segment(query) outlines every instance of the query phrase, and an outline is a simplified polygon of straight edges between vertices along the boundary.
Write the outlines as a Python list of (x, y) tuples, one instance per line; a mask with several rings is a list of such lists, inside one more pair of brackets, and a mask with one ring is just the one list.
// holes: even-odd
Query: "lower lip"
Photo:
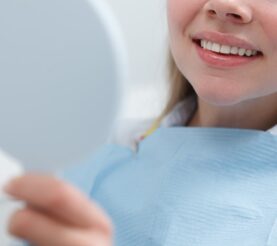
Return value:
[(196, 43), (194, 43), (195, 46), (198, 54), (201, 59), (206, 63), (213, 66), (222, 68), (233, 67), (244, 65), (254, 61), (260, 58), (261, 56), (262, 55), (248, 57), (244, 56), (234, 55), (224, 55), (207, 50), (202, 48)]

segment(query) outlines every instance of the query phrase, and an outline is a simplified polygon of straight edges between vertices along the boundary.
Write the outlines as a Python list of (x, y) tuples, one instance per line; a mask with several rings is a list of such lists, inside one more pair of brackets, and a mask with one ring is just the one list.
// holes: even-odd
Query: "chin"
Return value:
[(239, 103), (245, 100), (245, 98), (239, 89), (231, 86), (223, 86), (222, 82), (220, 85), (216, 84), (212, 84), (212, 83), (208, 85), (203, 83), (200, 83), (196, 85), (192, 85), (199, 98), (204, 101), (210, 104), (218, 106), (231, 106)]

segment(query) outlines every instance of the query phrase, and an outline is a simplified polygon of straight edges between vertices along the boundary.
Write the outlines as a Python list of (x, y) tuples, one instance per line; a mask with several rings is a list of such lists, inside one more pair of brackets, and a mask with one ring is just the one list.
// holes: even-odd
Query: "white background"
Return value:
[(127, 46), (129, 58), (130, 72), (129, 79), (124, 85), (124, 105), (121, 111), (122, 117), (133, 118), (147, 118), (158, 115), (165, 102), (167, 88), (166, 65), (166, 57), (168, 46), (166, 11), (166, 0), (140, 0), (136, 1), (128, 0), (106, 0), (111, 7), (119, 22)]

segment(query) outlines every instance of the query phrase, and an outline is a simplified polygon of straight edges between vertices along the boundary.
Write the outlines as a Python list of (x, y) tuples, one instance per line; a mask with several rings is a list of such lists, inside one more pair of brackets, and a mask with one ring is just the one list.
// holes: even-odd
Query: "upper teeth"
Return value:
[(205, 49), (210, 50), (214, 52), (225, 54), (230, 54), (242, 56), (246, 55), (247, 56), (252, 56), (257, 55), (258, 50), (249, 50), (242, 48), (229, 46), (227, 45), (223, 45), (209, 41), (205, 40), (201, 40), (201, 47)]

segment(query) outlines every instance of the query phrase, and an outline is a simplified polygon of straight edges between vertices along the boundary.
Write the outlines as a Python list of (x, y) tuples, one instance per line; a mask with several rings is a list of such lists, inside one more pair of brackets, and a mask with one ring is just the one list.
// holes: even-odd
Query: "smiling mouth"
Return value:
[[(239, 54), (231, 54), (233, 53), (225, 54), (223, 53), (210, 50), (210, 51), (215, 53), (219, 55), (226, 56), (239, 56)], [(192, 42), (196, 44), (202, 49), (204, 49), (201, 45), (201, 40), (199, 39), (193, 39)], [(259, 56), (263, 56), (263, 53), (261, 51), (257, 51), (257, 54), (256, 55), (248, 56), (246, 56), (244, 53), (243, 57), (247, 57)]]

